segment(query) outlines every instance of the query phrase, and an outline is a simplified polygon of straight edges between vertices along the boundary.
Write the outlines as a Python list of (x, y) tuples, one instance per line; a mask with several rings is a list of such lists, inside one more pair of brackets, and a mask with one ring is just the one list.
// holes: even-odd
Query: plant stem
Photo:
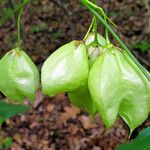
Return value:
[(80, 0), (83, 5), (96, 17), (97, 17), (97, 18), (108, 30), (118, 42), (121, 46), (127, 53), (129, 56), (139, 68), (143, 73), (148, 80), (150, 81), (150, 76), (146, 70), (139, 62), (130, 51), (128, 48), (120, 38), (113, 30), (110, 26), (110, 25), (106, 23), (104, 19), (100, 16), (97, 10), (94, 9), (97, 9), (94, 4), (87, 0)]
[(24, 6), (28, 3), (28, 0), (22, 0), (22, 6), (19, 11), (17, 22), (18, 32), (18, 48), (20, 51), (21, 47), (21, 17), (23, 10)]
[(93, 27), (94, 21), (94, 16), (92, 20), (92, 21), (88, 30), (83, 40), (85, 41), (86, 40), (88, 35), (89, 35), (90, 32)]
[[(109, 44), (110, 42), (109, 37), (109, 33), (107, 27), (105, 32), (106, 34), (106, 43)], [(107, 19), (106, 22), (107, 24)]]
[[(108, 30), (106, 27), (105, 31), (106, 37), (106, 44), (108, 45), (110, 43)], [(107, 24), (108, 24), (107, 19), (104, 12), (102, 13), (104, 13), (103, 17), (104, 15), (104, 19), (106, 23)]]
[[(15, 9), (9, 12), (7, 13), (9, 14), (7, 14), (3, 17), (0, 19), (0, 26), (1, 26), (9, 19), (15, 14), (25, 5), (30, 2), (28, 0), (28, 2), (21, 4), (14, 8)], [(18, 16), (17, 17), (18, 19)]]
[[(108, 45), (110, 42), (109, 37), (109, 33), (107, 27), (106, 30), (106, 41)], [(109, 15), (110, 11), (111, 0), (109, 0), (109, 4), (106, 14)], [(106, 16), (105, 19), (105, 20), (108, 25), (109, 22), (107, 20)], [(104, 11), (104, 13), (105, 13), (105, 12)]]
[(17, 22), (18, 30), (18, 48), (21, 49), (21, 29), (20, 25), (21, 15), (23, 11), (23, 8), (21, 8), (19, 13)]
[[(94, 15), (94, 21), (95, 19), (94, 23), (94, 27), (93, 30), (94, 28), (95, 37), (94, 41), (97, 45), (98, 43), (97, 33), (98, 31), (97, 23), (97, 19)], [(94, 0), (94, 3), (97, 4), (97, 0)]]
[(97, 33), (97, 19), (94, 15), (94, 21), (93, 30), (95, 34), (95, 36), (94, 43), (98, 44)]

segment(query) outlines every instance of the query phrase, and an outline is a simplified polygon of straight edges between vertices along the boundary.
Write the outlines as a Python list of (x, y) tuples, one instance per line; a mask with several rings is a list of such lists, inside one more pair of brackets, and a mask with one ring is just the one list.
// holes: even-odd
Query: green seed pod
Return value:
[[(69, 97), (71, 101), (74, 105), (84, 109), (85, 111), (89, 112), (90, 115), (94, 116), (96, 114), (97, 110), (93, 103), (89, 90), (87, 81), (86, 84), (83, 86), (75, 90), (68, 93), (69, 95)], [(99, 46), (98, 47), (93, 45), (94, 40), (95, 36), (95, 34), (94, 33), (90, 33), (85, 42), (88, 46), (89, 63), (90, 69), (92, 65), (96, 59), (100, 52), (102, 48), (103, 47)], [(106, 45), (106, 42), (104, 38), (99, 34), (98, 35), (98, 40), (100, 44), (104, 46), (104, 42)]]
[[(86, 111), (92, 116), (94, 116), (96, 113), (97, 112), (96, 107), (95, 107), (90, 94), (87, 81), (89, 80), (87, 80), (85, 85), (80, 87), (77, 89), (75, 89), (75, 90), (68, 93), (69, 97), (71, 101), (74, 105), (84, 109)], [(89, 67), (91, 68), (101, 49), (101, 47), (96, 47), (90, 46), (89, 48), (93, 50), (91, 51), (93, 51), (89, 57)]]
[(149, 112), (150, 98), (150, 82), (145, 77), (141, 71), (131, 59), (125, 51), (111, 45), (110, 45), (101, 53), (93, 65), (90, 71), (89, 75), (88, 84), (91, 96), (107, 128), (111, 127), (114, 123), (118, 114), (126, 121), (130, 128), (131, 132), (138, 126), (145, 121), (148, 116)]
[(87, 79), (89, 70), (88, 61), (88, 57), (86, 49), (86, 47), (83, 42), (79, 41), (73, 41), (61, 47), (50, 56), (45, 62), (42, 68), (42, 79), (43, 93), (52, 96), (58, 93), (64, 92), (68, 92), (76, 89), (84, 85)]
[(23, 102), (24, 98), (26, 97), (30, 99), (32, 101), (34, 100), (36, 92), (38, 88), (39, 82), (39, 75), (38, 71), (36, 67), (32, 61), (27, 54), (23, 51), (17, 48), (10, 51), (1, 59), (0, 64), (0, 88), (1, 92), (11, 100), (14, 100), (18, 102)]
[[(87, 46), (94, 42), (95, 37), (95, 33), (94, 32), (90, 32), (92, 33), (89, 33), (88, 37), (86, 39), (85, 43)], [(106, 41), (104, 37), (98, 33), (97, 34), (97, 38), (99, 43), (102, 47), (106, 45)]]
[(97, 32), (97, 37), (99, 45), (98, 45), (94, 43), (95, 37), (95, 33), (92, 32), (90, 33), (89, 34), (85, 42), (85, 43), (87, 47), (89, 59), (89, 62), (90, 68), (91, 66), (94, 62), (98, 56), (101, 51), (102, 51), (102, 46), (103, 48), (106, 44), (106, 41), (103, 36), (102, 36), (98, 33)]
[(85, 85), (75, 90), (68, 93), (69, 95), (70, 101), (71, 99), (72, 104), (78, 107), (82, 108), (86, 111), (92, 116), (94, 116), (96, 112), (96, 110), (94, 106), (93, 102), (91, 98), (91, 95), (90, 95), (87, 83)]

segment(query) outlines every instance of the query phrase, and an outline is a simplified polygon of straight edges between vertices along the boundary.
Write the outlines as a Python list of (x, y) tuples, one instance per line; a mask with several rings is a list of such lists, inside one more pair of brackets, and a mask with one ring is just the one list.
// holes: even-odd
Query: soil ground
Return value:
[[(43, 96), (39, 89), (33, 109), (26, 113), (7, 120), (2, 125), (0, 129), (0, 141), (7, 137), (12, 137), (13, 141), (12, 150), (114, 150), (119, 144), (128, 142), (129, 130), (124, 121), (119, 118), (111, 129), (107, 131), (99, 116), (96, 116), (95, 120), (91, 121), (88, 114), (82, 110), (71, 105), (67, 95), (62, 93), (52, 98)], [(86, 33), (92, 17), (90, 13), (76, 0), (63, 0), (65, 1), (57, 0), (37, 0), (26, 6), (24, 15), (22, 17), (22, 45), (24, 49), (32, 58), (40, 70), (43, 63), (50, 54), (63, 44), (75, 39), (82, 39)], [(99, 0), (98, 2), (104, 9), (108, 11), (109, 15), (118, 27), (119, 34), (123, 40), (129, 47), (132, 51), (139, 61), (148, 69), (150, 69), (150, 47), (145, 50), (137, 45), (143, 42), (148, 43), (150, 38), (150, 11), (148, 5), (140, 0), (112, 0), (111, 4), (109, 0), (103, 2)], [(9, 50), (16, 46), (17, 42), (16, 20), (13, 17), (0, 27), (0, 58)], [(133, 132), (131, 139), (136, 137), (140, 130), (147, 126), (150, 126), (150, 119), (148, 119), (143, 124)], [(6, 2), (1, 2), (0, 9), (4, 9), (10, 6), (10, 3)], [(101, 25), (98, 30), (102, 34), (104, 34), (104, 29)], [(6, 99), (1, 93), (0, 98)], [(112, 38), (111, 38), (113, 43), (117, 44)], [(1, 13), (1, 17), (5, 15)]]

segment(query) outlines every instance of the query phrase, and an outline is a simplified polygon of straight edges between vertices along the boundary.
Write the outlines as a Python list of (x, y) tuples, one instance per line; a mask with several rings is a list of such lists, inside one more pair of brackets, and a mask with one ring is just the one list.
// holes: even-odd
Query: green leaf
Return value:
[(25, 1), (21, 4), (17, 5), (16, 6), (14, 9), (8, 8), (5, 10), (5, 14), (3, 16), (5, 17), (0, 18), (0, 26), (1, 26), (8, 20), (16, 13), (23, 7), (27, 4), (35, 0), (23, 0)]
[(32, 33), (37, 33), (42, 31), (42, 27), (38, 24), (38, 25), (31, 26), (30, 31)]
[(0, 117), (4, 122), (4, 120), (14, 116), (20, 113), (22, 113), (27, 112), (30, 108), (30, 107), (22, 105), (10, 104), (3, 101), (0, 101)]
[(13, 141), (14, 140), (10, 137), (8, 137), (4, 139), (3, 144), (5, 148), (11, 148)]
[(146, 41), (144, 41), (140, 43), (136, 43), (132, 45), (133, 49), (136, 49), (134, 48), (139, 49), (144, 52), (145, 52), (150, 50), (150, 43)]
[(6, 120), (0, 116), (0, 125)]
[(62, 36), (64, 33), (64, 31), (60, 29), (60, 30), (55, 31), (57, 32), (53, 32), (52, 31), (51, 36), (53, 39), (57, 39), (61, 37), (62, 37)]
[(0, 150), (4, 150), (4, 148), (3, 144), (0, 143)]
[(148, 116), (150, 108), (150, 83), (141, 71), (131, 59), (124, 50), (122, 50), (112, 45), (108, 45), (99, 56), (93, 65), (90, 71), (89, 76), (88, 83), (91, 96), (107, 128), (111, 127), (115, 122), (118, 115), (120, 115), (126, 122), (129, 126), (131, 132), (138, 126), (144, 122)]
[(88, 57), (85, 44), (81, 41), (73, 41), (61, 47), (57, 50), (45, 61), (43, 66), (42, 69), (42, 77), (43, 93), (52, 96), (59, 93), (64, 92), (68, 92), (76, 89), (84, 85), (86, 82), (88, 75), (89, 72)]
[(137, 136), (137, 138), (130, 142), (131, 143), (120, 145), (122, 146), (118, 146), (120, 147), (115, 150), (150, 150), (150, 127), (149, 127), (145, 129)]

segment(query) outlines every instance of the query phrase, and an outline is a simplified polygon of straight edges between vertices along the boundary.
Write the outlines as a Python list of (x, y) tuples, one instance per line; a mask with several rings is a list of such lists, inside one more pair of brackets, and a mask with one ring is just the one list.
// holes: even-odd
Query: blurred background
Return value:
[[(37, 96), (34, 107), (30, 112), (7, 120), (0, 129), (0, 142), (4, 139), (9, 137), (11, 140), (11, 146), (6, 149), (21, 150), (65, 150), (113, 150), (121, 143), (127, 142), (128, 138), (129, 129), (121, 119), (118, 119), (115, 125), (106, 134), (105, 128), (100, 118), (98, 117), (91, 123), (87, 113), (71, 105), (66, 94), (60, 94), (53, 98), (44, 97), (39, 90)], [(87, 31), (93, 16), (81, 5), (79, 0), (31, 0), (24, 9), (24, 12), (21, 18), (21, 32), (22, 46), (24, 49), (33, 60), (40, 70), (41, 67), (46, 58), (54, 51), (62, 45), (75, 39), (79, 40), (83, 39)], [(105, 11), (117, 26), (118, 28), (117, 32), (143, 66), (149, 70), (150, 70), (150, 0), (97, 0), (97, 2)], [(20, 0), (0, 0), (0, 58), (8, 51), (17, 46), (17, 13), (11, 14), (20, 4)], [(150, 125), (150, 120), (148, 119), (143, 125), (135, 130), (131, 137), (132, 138), (136, 137), (139, 131), (145, 127)], [(99, 32), (104, 36), (104, 28), (99, 24)], [(110, 36), (112, 43), (118, 45), (111, 36)], [(0, 99), (5, 97), (0, 93)]]

